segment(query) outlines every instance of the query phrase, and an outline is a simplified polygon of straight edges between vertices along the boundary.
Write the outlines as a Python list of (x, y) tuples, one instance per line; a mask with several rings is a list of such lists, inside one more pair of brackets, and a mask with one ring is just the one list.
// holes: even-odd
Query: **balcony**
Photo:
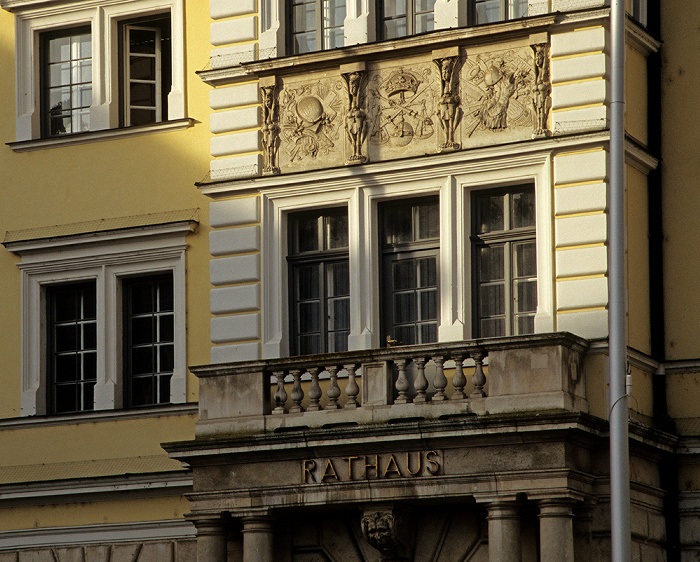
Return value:
[(588, 412), (582, 359), (589, 345), (586, 341), (567, 332), (387, 348), (195, 367), (191, 370), (200, 378), (199, 421), (196, 428), (196, 438), (222, 438), (291, 430), (384, 424), (408, 421), (447, 419), (452, 417), (548, 411)]

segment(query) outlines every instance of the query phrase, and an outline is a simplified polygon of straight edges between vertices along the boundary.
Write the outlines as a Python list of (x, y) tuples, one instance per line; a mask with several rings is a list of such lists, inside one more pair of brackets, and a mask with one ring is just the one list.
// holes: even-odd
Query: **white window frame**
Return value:
[(378, 204), (397, 199), (439, 195), (440, 221), (439, 278), (440, 311), (438, 342), (457, 341), (472, 338), (471, 213), (471, 191), (513, 185), (534, 184), (536, 197), (536, 225), (538, 304), (535, 319), (535, 333), (555, 331), (553, 266), (554, 254), (553, 247), (551, 155), (542, 153), (511, 156), (504, 152), (494, 159), (466, 159), (460, 155), (412, 160), (398, 171), (390, 164), (367, 165), (357, 176), (357, 170), (333, 174), (327, 171), (288, 177), (281, 188), (270, 180), (259, 188), (261, 192), (262, 224), (262, 358), (288, 357), (290, 332), (288, 321), (287, 217), (290, 213), (319, 208), (347, 206), (349, 231), (350, 291), (351, 324), (348, 345), (350, 350), (377, 348), (384, 344), (380, 340), (380, 258), (378, 232)]
[(46, 292), (47, 286), (73, 282), (95, 280), (97, 295), (97, 379), (94, 396), (94, 410), (113, 410), (123, 407), (122, 301), (121, 280), (126, 277), (172, 272), (174, 297), (174, 367), (171, 382), (171, 403), (184, 403), (186, 399), (186, 352), (185, 237), (193, 228), (192, 222), (183, 222), (63, 237), (5, 243), (9, 250), (20, 255), (22, 259), (18, 266), (21, 271), (22, 287), (22, 373), (21, 416), (43, 415), (47, 413), (47, 397)]
[(168, 96), (168, 121), (185, 119), (184, 28), (184, 13), (183, 0), (109, 0), (102, 2), (91, 0), (81, 0), (69, 2), (30, 0), (21, 1), (12, 4), (16, 25), (16, 142), (41, 138), (40, 45), (40, 34), (55, 30), (90, 25), (92, 38), (93, 75), (92, 104), (90, 110), (90, 131), (114, 129), (120, 126), (120, 99), (123, 89), (119, 75), (120, 60), (119, 55), (120, 30), (118, 25), (122, 21), (147, 16), (170, 13), (171, 23), (171, 49), (172, 79), (171, 90)]

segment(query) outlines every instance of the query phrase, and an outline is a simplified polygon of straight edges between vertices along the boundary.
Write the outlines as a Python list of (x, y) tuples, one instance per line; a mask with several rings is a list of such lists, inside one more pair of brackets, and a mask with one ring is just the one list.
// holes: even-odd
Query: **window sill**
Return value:
[(6, 143), (14, 152), (23, 152), (36, 150), (104, 141), (170, 131), (184, 130), (194, 125), (196, 121), (190, 118), (162, 122), (142, 126), (111, 129), (72, 134), (61, 137), (21, 141)]
[(25, 428), (41, 426), (70, 425), (84, 423), (89, 423), (135, 419), (189, 415), (196, 415), (198, 410), (197, 403), (185, 403), (181, 404), (171, 404), (129, 409), (111, 410), (95, 410), (72, 414), (44, 415), (30, 416), (0, 420), (0, 430)]

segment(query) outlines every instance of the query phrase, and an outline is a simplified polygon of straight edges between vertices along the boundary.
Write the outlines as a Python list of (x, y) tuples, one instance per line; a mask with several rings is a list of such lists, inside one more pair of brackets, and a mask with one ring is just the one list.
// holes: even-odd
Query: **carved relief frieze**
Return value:
[(263, 175), (272, 175), (281, 173), (277, 161), (280, 128), (279, 125), (279, 106), (277, 100), (277, 88), (273, 77), (272, 81), (261, 82), (262, 112), (261, 141), (264, 161), (263, 166)]
[(549, 136), (551, 134), (548, 128), (548, 116), (551, 105), (551, 87), (549, 67), (548, 45), (545, 43), (532, 45), (534, 53), (534, 82), (532, 90), (533, 92), (533, 106), (535, 115), (534, 130), (533, 137)]
[(350, 72), (343, 73), (342, 76), (345, 81), (348, 95), (348, 109), (345, 119), (345, 128), (348, 144), (348, 155), (345, 161), (347, 165), (363, 163), (367, 161), (366, 155), (363, 155), (363, 145), (367, 136), (368, 123), (367, 122), (367, 114), (364, 108), (365, 96), (366, 70), (355, 69)]
[[(471, 144), (487, 144), (508, 140), (492, 138), (495, 133), (505, 137), (507, 133), (517, 133), (518, 129), (529, 129), (533, 122), (530, 93), (533, 85), (533, 53), (531, 48), (524, 47), (502, 51), (485, 52), (466, 56), (461, 75), (461, 83), (465, 105), (464, 133), (466, 138), (474, 139)], [(486, 137), (478, 141), (478, 137)]]
[(423, 142), (434, 135), (436, 126), (433, 119), (436, 113), (436, 104), (438, 97), (439, 83), (428, 63), (415, 63), (410, 70), (402, 66), (377, 69), (369, 78), (368, 93), (368, 102), (370, 125), (369, 140), (371, 147), (378, 156), (371, 160), (418, 154), (433, 151)]
[(289, 169), (329, 167), (335, 165), (342, 151), (340, 130), (343, 125), (343, 82), (341, 77), (316, 80), (299, 84), (285, 84), (280, 93), (281, 159), (284, 171)]

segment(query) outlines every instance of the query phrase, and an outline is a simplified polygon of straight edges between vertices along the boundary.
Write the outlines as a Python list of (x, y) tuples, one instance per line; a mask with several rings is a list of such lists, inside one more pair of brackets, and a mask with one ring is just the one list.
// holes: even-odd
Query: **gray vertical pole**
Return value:
[(625, 133), (624, 129), (625, 99), (625, 0), (611, 0), (611, 64), (610, 141), (610, 167), (608, 201), (608, 261), (609, 313), (610, 439), (611, 535), (612, 562), (631, 562), (631, 553), (628, 417), (628, 404), (626, 386), (627, 351), (626, 340), (625, 226)]

